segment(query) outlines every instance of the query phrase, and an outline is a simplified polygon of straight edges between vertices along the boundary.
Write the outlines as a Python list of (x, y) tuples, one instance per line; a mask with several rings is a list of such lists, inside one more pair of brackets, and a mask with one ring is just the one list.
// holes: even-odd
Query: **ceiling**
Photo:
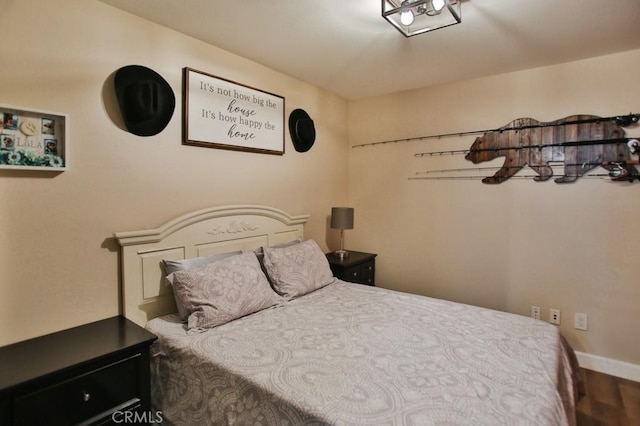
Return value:
[(105, 3), (198, 39), (334, 93), (347, 99), (356, 99), (423, 87), (566, 62), (640, 48), (640, 0), (463, 0), (461, 24), (406, 38), (382, 18), (381, 0), (100, 0)]

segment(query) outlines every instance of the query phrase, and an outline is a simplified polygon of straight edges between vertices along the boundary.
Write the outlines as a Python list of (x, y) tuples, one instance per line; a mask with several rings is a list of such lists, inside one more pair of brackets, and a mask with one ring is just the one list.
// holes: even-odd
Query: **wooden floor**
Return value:
[(587, 395), (581, 399), (577, 406), (577, 426), (605, 425), (640, 426), (640, 383), (608, 375), (590, 370), (580, 369), (585, 381)]

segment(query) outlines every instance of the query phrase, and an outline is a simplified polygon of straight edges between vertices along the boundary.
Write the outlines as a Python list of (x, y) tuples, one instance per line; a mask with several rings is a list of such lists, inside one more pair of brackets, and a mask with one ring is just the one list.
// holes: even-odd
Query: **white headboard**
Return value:
[(186, 214), (168, 222), (158, 228), (138, 231), (119, 232), (114, 234), (121, 247), (123, 315), (143, 327), (149, 319), (176, 311), (175, 302), (170, 286), (166, 286), (161, 263), (163, 259), (178, 260), (240, 250), (252, 250), (262, 246), (269, 246), (287, 242), (303, 237), (303, 227), (310, 215), (292, 216), (276, 208), (256, 205), (233, 205), (205, 209)]

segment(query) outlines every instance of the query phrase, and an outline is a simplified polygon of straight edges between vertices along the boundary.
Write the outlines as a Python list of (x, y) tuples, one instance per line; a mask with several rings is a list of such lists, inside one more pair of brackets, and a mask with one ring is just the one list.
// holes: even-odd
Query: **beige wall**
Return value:
[[(325, 246), (336, 241), (325, 225), (331, 206), (347, 202), (347, 153), (347, 101), (289, 77), (92, 0), (52, 0), (46, 1), (4, 1), (0, 18), (0, 38), (3, 42), (3, 59), (0, 68), (0, 103), (68, 113), (69, 171), (53, 174), (0, 170), (0, 346), (9, 343), (118, 314), (118, 248), (111, 239), (113, 232), (153, 228), (185, 212), (225, 204), (268, 204), (294, 214), (311, 214), (305, 234)], [(305, 154), (294, 151), (287, 129), (284, 156), (237, 152), (181, 145), (181, 69), (186, 66), (198, 69), (285, 97), (285, 118), (295, 107), (307, 110), (316, 123), (317, 136), (315, 146)], [(112, 88), (112, 75), (119, 67), (131, 64), (145, 65), (159, 72), (171, 84), (179, 104), (168, 127), (157, 136), (142, 138), (123, 131)]]
[[(583, 179), (573, 184), (511, 180), (499, 185), (486, 185), (477, 180), (408, 180), (420, 171), (475, 166), (460, 156), (415, 158), (417, 152), (470, 148), (475, 136), (456, 137), (351, 148), (349, 169), (350, 201), (356, 210), (355, 229), (346, 235), (348, 248), (379, 252), (377, 281), (383, 286), (528, 315), (530, 305), (541, 305), (544, 319), (548, 319), (550, 307), (562, 310), (562, 331), (577, 350), (640, 365), (640, 325), (638, 262), (640, 243), (640, 183), (613, 183), (609, 180)], [(351, 145), (418, 136), (496, 128), (522, 116), (548, 121), (575, 114), (610, 116), (640, 111), (640, 50), (616, 55), (351, 102), (349, 106), (349, 139)], [(573, 316), (576, 311), (589, 314), (589, 332), (573, 330)], [(640, 127), (626, 129), (628, 135), (640, 135)]]

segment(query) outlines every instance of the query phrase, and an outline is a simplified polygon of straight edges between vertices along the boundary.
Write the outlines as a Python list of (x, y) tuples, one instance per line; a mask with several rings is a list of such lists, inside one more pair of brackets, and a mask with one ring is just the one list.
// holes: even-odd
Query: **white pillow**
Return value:
[[(264, 273), (267, 274), (267, 278), (272, 286), (273, 284), (270, 278), (264, 265), (264, 247), (260, 247), (252, 251), (255, 253), (255, 254), (259, 262)], [(302, 242), (302, 238), (297, 238), (291, 241), (274, 245), (268, 247), (275, 248), (280, 248), (289, 247)]]
[(180, 300), (188, 314), (187, 323), (188, 333), (192, 334), (221, 325), (238, 318), (271, 307), (283, 301), (271, 288), (261, 268), (254, 253), (246, 253), (230, 257), (192, 269), (175, 272), (173, 278), (173, 287), (176, 298)]
[(264, 247), (264, 265), (274, 289), (285, 298), (290, 299), (312, 292), (333, 282), (334, 278), (325, 255), (314, 240), (309, 240), (284, 248)]

